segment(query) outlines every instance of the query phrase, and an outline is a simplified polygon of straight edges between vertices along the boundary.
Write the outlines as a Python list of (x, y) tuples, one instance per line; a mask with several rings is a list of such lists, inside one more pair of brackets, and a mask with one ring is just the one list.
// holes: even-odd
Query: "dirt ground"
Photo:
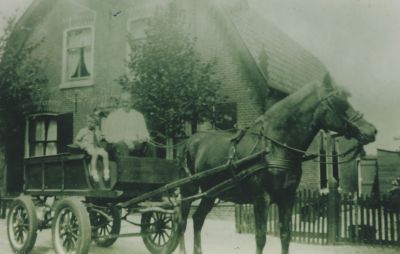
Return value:
[[(203, 243), (203, 253), (208, 254), (250, 254), (255, 253), (255, 243), (253, 235), (235, 233), (235, 226), (233, 220), (208, 219), (205, 224), (202, 237)], [(292, 254), (364, 254), (394, 254), (400, 253), (400, 247), (382, 247), (360, 246), (327, 246), (311, 245), (292, 243), (290, 249)], [(89, 253), (96, 254), (144, 254), (149, 253), (140, 238), (121, 238), (112, 246), (106, 249), (97, 247), (93, 244)], [(32, 254), (53, 254), (50, 231), (46, 230), (38, 233), (38, 238)], [(6, 224), (5, 220), (0, 220), (0, 254), (12, 254), (11, 250), (9, 246), (6, 234)], [(267, 241), (267, 245), (264, 253), (269, 254), (280, 254), (280, 243), (278, 238), (269, 236)], [(189, 219), (188, 230), (185, 241), (188, 253), (192, 253), (193, 249), (192, 239), (192, 223)], [(123, 224), (123, 232), (135, 230), (129, 224)]]

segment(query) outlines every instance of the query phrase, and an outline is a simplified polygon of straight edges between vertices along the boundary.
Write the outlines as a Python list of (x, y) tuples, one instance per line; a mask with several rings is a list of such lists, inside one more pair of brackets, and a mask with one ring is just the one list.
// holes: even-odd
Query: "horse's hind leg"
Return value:
[(289, 252), (289, 246), (291, 239), (291, 230), (292, 216), (292, 212), (295, 196), (294, 192), (293, 194), (288, 194), (284, 197), (278, 202), (279, 214), (279, 215), (280, 236), (281, 240), (282, 254), (288, 254)]
[[(179, 246), (180, 244), (179, 253), (182, 254), (186, 254), (186, 252), (184, 234), (186, 230), (188, 216), (191, 208), (192, 201), (185, 201), (180, 204), (180, 215), (179, 219), (177, 232), (179, 239)], [(198, 190), (198, 186), (194, 185), (185, 185), (180, 188), (181, 198), (189, 197), (196, 194)]]
[(214, 206), (215, 198), (203, 198), (200, 203), (197, 209), (193, 215), (194, 238), (194, 254), (200, 254), (202, 253), (201, 242), (201, 231), (204, 224), (205, 219), (207, 215), (211, 210)]
[(182, 254), (186, 254), (186, 250), (185, 243), (184, 234), (186, 230), (187, 223), (187, 219), (190, 211), (191, 205), (192, 202), (182, 202), (180, 206), (180, 216), (178, 224), (178, 229), (179, 245), (180, 245), (179, 249), (179, 253)]
[(267, 222), (268, 210), (270, 203), (270, 198), (269, 194), (265, 193), (261, 196), (262, 197), (257, 198), (254, 204), (254, 208), (256, 237), (256, 254), (262, 254), (264, 248), (266, 243), (267, 226)]

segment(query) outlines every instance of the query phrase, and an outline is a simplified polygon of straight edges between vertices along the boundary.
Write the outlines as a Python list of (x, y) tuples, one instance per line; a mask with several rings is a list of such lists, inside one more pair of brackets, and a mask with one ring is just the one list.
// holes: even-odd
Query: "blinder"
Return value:
[[(359, 129), (356, 123), (361, 119), (363, 118), (363, 114), (357, 111), (352, 111), (350, 105), (336, 105), (340, 103), (340, 100), (336, 98), (338, 97), (336, 96), (342, 91), (336, 90), (323, 97), (325, 98), (320, 99), (319, 103), (323, 105), (327, 110), (331, 112), (339, 119), (343, 122), (344, 122), (346, 131), (343, 135), (347, 138), (351, 138), (352, 134), (359, 134), (354, 132), (356, 129), (359, 133)], [(336, 110), (337, 107), (341, 107), (343, 113), (344, 111), (344, 114)], [(337, 101), (335, 104), (332, 99), (336, 99)], [(350, 114), (353, 113), (352, 115)]]

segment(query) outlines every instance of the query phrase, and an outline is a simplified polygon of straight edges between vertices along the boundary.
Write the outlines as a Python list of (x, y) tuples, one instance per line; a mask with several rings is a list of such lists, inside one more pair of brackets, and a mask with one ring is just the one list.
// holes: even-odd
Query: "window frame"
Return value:
[[(235, 129), (235, 125), (237, 125), (239, 121), (239, 113), (238, 115), (239, 110), (239, 106), (238, 102), (234, 101), (226, 101), (224, 102), (220, 102), (215, 105), (213, 111), (214, 109), (214, 118), (212, 124), (213, 128), (215, 129), (226, 130), (230, 130)], [(225, 116), (228, 115), (233, 118), (229, 120), (227, 119), (223, 120), (225, 121), (218, 122), (217, 120), (221, 115), (222, 117), (223, 110), (227, 108), (231, 109), (231, 111), (228, 110), (228, 111), (224, 113)], [(225, 126), (221, 126), (228, 124), (229, 121), (233, 123), (229, 123), (230, 127)], [(235, 113), (231, 115), (230, 114), (230, 113)]]
[(319, 170), (319, 190), (323, 190), (328, 188), (328, 170), (326, 162), (326, 157), (327, 153), (326, 148), (326, 137), (325, 133), (321, 131), (320, 134), (319, 151), (318, 156), (319, 154), (319, 164), (318, 162)]
[[(150, 17), (134, 17), (136, 18), (131, 18), (127, 20), (127, 32), (126, 51), (126, 60), (127, 64), (130, 60), (130, 57), (133, 51), (132, 52), (132, 48), (130, 44), (131, 35), (132, 23), (134, 22), (138, 22), (145, 21), (145, 22), (150, 20)], [(142, 38), (135, 39), (138, 40), (139, 42), (139, 40), (143, 41), (146, 40), (146, 36), (145, 36)], [(130, 72), (129, 68), (126, 64), (126, 73), (129, 74)]]
[[(73, 143), (73, 112), (56, 113), (52, 112), (45, 112), (41, 113), (36, 113), (31, 115), (26, 118), (25, 123), (25, 136), (24, 141), (25, 145), (24, 152), (24, 158), (44, 157), (49, 156), (53, 156), (64, 153), (68, 152), (68, 145)], [(44, 140), (37, 140), (36, 134), (37, 132), (37, 126), (36, 128), (38, 122), (44, 122)], [(54, 132), (52, 136), (56, 139), (49, 139), (49, 127), (51, 122), (55, 123)], [(36, 144), (43, 143), (43, 151), (38, 155), (35, 154), (36, 148)], [(56, 150), (50, 150), (54, 153), (48, 153), (48, 144), (54, 144), (53, 148)]]
[[(34, 115), (26, 119), (25, 144), (25, 158), (41, 157), (45, 156), (49, 156), (58, 154), (58, 145), (59, 141), (58, 136), (58, 123), (57, 114), (37, 114), (39, 115)], [(48, 136), (49, 126), (51, 121), (54, 121), (56, 125), (56, 140), (47, 140)], [(39, 122), (44, 122), (44, 133), (43, 140), (36, 140), (37, 124)], [(56, 153), (54, 154), (47, 154), (47, 144), (55, 143)], [(39, 155), (35, 155), (36, 149), (36, 144), (43, 144), (43, 152)], [(33, 138), (32, 133), (35, 133)], [(33, 127), (35, 129), (30, 129)]]
[[(95, 63), (94, 59), (95, 43), (95, 29), (94, 25), (86, 25), (82, 26), (77, 26), (66, 29), (63, 32), (62, 60), (62, 71), (60, 89), (71, 88), (91, 86), (94, 84), (94, 67)], [(92, 34), (91, 43), (91, 50), (90, 57), (92, 64), (91, 68), (87, 68), (90, 73), (90, 77), (86, 77), (78, 78), (71, 80), (67, 77), (67, 49), (68, 51), (67, 44), (67, 37), (69, 32), (76, 30), (81, 30), (89, 28)]]

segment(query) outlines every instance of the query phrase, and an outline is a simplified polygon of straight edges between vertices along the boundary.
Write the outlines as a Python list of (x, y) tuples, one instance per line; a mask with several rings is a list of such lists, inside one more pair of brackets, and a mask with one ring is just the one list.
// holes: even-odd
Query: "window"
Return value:
[(64, 35), (64, 53), (63, 76), (63, 86), (69, 87), (78, 86), (91, 85), (91, 82), (93, 74), (93, 39), (94, 39), (92, 26), (82, 28), (67, 30)]
[(229, 130), (235, 127), (235, 125), (237, 122), (237, 105), (234, 101), (230, 103), (220, 103), (215, 106), (215, 110), (214, 125), (216, 129)]
[(127, 45), (128, 51), (127, 50), (128, 55), (128, 59), (131, 54), (132, 54), (135, 47), (145, 42), (146, 36), (145, 31), (148, 25), (148, 18), (140, 18), (142, 19), (138, 19), (130, 20), (128, 23), (128, 47)]
[(339, 180), (339, 161), (337, 149), (337, 144), (338, 140), (336, 138), (332, 138), (332, 143), (333, 141), (332, 148), (332, 174), (333, 178), (337, 181), (338, 184), (340, 184)]
[(57, 123), (55, 119), (51, 119), (47, 117), (39, 117), (36, 119), (31, 121), (29, 126), (30, 132), (30, 137), (29, 142), (30, 150), (29, 148), (30, 153), (29, 155), (30, 157), (34, 156), (38, 156), (51, 155), (57, 154)]
[(30, 117), (27, 122), (26, 153), (25, 151), (27, 157), (32, 157), (52, 155), (58, 154), (66, 151), (65, 146), (72, 143), (72, 113), (62, 114), (60, 115), (48, 113), (49, 114), (41, 114)]

